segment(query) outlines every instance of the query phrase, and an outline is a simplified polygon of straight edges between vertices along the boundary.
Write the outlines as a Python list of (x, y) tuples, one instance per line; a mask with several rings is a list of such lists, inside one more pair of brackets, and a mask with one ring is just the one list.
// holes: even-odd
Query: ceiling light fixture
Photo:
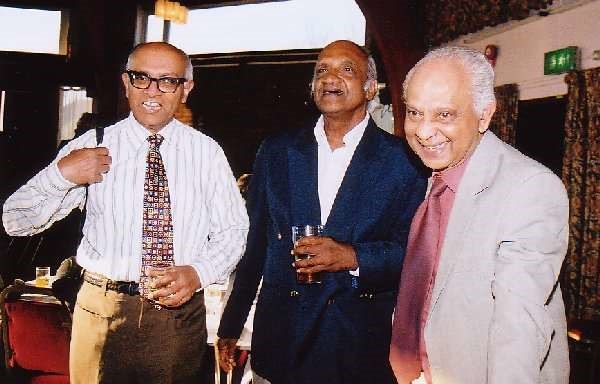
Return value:
[(166, 20), (181, 24), (185, 24), (187, 22), (188, 10), (185, 6), (181, 6), (179, 2), (174, 2), (167, 0), (156, 0), (154, 13), (156, 17), (161, 17)]

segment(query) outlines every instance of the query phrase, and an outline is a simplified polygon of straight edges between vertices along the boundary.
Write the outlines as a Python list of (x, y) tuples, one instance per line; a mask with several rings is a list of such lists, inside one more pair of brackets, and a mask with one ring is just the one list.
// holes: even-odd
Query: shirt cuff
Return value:
[(66, 191), (76, 186), (77, 184), (71, 182), (64, 178), (60, 171), (56, 162), (46, 168), (44, 177), (45, 176), (46, 182), (42, 184), (49, 186), (48, 191), (49, 193), (57, 195), (62, 195)]
[(219, 278), (216, 271), (213, 266), (209, 261), (203, 260), (198, 260), (193, 263), (192, 266), (195, 270), (200, 280), (201, 287), (198, 291), (203, 289), (214, 283), (219, 282)]

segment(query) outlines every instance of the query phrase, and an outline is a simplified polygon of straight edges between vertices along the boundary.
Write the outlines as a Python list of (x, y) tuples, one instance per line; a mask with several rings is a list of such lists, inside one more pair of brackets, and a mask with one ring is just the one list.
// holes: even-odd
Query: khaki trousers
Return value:
[(70, 380), (71, 384), (120, 383), (141, 383), (145, 384), (158, 383), (189, 383), (198, 382), (206, 349), (206, 319), (203, 292), (195, 294), (191, 300), (179, 308), (172, 309), (164, 308), (157, 310), (153, 304), (136, 296), (121, 294), (84, 282), (79, 292), (73, 317), (73, 324), (70, 348)]

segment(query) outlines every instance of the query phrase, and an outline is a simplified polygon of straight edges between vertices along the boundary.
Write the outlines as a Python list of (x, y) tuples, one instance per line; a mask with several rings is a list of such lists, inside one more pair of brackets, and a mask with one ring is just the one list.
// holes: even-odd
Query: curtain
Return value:
[(600, 68), (570, 72), (565, 79), (568, 85), (567, 112), (565, 122), (565, 150), (562, 173), (562, 178), (570, 197), (570, 227), (569, 246), (564, 268), (563, 283), (568, 315), (570, 319), (600, 319), (600, 141)]
[(73, 138), (75, 134), (75, 130), (79, 119), (84, 112), (92, 112), (92, 105), (93, 99), (88, 97), (85, 89), (78, 89), (64, 88), (60, 90), (59, 132), (58, 135), (58, 141), (69, 140)]
[(489, 129), (497, 135), (501, 139), (510, 145), (515, 146), (516, 140), (516, 130), (518, 114), (518, 109), (519, 93), (517, 84), (508, 84), (500, 86), (494, 88), (497, 103), (496, 110), (492, 118)]
[(478, 31), (487, 26), (494, 26), (513, 19), (518, 20), (528, 17), (531, 10), (537, 10), (545, 8), (551, 4), (553, 0), (510, 0), (506, 1), (496, 0), (456, 0), (452, 1), (442, 0), (424, 0), (425, 28), (425, 43), (430, 46), (435, 46), (454, 39), (462, 35)]

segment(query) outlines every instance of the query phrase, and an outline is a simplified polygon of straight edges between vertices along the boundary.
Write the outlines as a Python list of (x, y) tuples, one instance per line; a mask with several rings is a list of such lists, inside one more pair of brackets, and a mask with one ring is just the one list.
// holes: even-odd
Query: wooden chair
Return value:
[(30, 286), (19, 280), (15, 280), (15, 284), (4, 289), (0, 295), (0, 307), (2, 319), (2, 332), (7, 378), (15, 383), (46, 384), (69, 384), (69, 347), (71, 328), (71, 319), (70, 314), (66, 306), (54, 298), (50, 288), (41, 288)]

